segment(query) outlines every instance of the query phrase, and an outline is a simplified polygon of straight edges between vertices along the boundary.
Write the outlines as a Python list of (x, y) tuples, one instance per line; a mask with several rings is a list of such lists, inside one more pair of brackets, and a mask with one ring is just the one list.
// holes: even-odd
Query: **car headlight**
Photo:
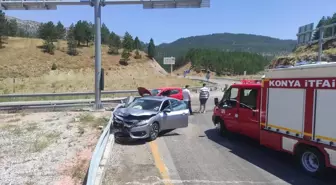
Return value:
[(149, 119), (147, 120), (138, 120), (135, 122), (136, 126), (141, 126), (145, 125), (149, 123)]

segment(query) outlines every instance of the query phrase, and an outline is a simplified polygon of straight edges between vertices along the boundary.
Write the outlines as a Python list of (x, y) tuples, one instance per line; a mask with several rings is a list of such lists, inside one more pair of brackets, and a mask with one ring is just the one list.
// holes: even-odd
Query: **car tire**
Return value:
[(325, 160), (324, 156), (318, 149), (309, 147), (303, 147), (305, 148), (300, 149), (297, 156), (298, 157), (298, 161), (302, 170), (311, 176), (318, 177), (322, 175), (325, 171), (326, 169)]
[(159, 135), (160, 131), (159, 133), (160, 130), (159, 125), (157, 122), (155, 122), (151, 124), (150, 129), (151, 127), (148, 139), (148, 141), (152, 141), (156, 139)]
[(119, 144), (123, 144), (125, 141), (125, 139), (120, 137), (114, 136), (115, 138), (115, 143)]
[(222, 120), (218, 120), (216, 124), (216, 126), (218, 130), (219, 135), (223, 137), (228, 135), (228, 130), (227, 130), (225, 125), (223, 121)]

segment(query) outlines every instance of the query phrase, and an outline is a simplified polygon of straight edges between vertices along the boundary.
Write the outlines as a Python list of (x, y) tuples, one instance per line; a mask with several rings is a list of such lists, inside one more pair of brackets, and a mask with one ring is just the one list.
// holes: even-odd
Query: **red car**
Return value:
[(157, 96), (166, 96), (178, 99), (179, 100), (183, 100), (182, 88), (176, 87), (165, 87), (154, 89), (150, 91), (147, 89), (143, 87), (138, 87), (138, 91), (141, 97), (142, 96), (146, 95)]

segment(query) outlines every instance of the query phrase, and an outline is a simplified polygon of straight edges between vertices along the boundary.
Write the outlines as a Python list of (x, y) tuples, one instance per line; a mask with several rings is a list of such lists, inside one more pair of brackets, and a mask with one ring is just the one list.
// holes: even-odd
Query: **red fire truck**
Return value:
[(224, 135), (230, 132), (238, 133), (259, 141), (260, 144), (275, 150), (280, 151), (287, 152), (297, 157), (298, 161), (304, 170), (311, 175), (320, 175), (328, 168), (336, 168), (336, 63), (329, 63), (325, 64), (314, 64), (298, 66), (287, 68), (270, 69), (265, 72), (265, 75), (261, 83), (239, 83), (231, 85), (219, 102), (216, 97), (212, 119), (220, 134)]

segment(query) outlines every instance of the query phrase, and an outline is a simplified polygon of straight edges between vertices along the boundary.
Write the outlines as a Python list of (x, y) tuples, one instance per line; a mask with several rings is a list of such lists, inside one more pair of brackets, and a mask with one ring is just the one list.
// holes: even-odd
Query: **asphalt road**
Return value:
[[(189, 117), (189, 127), (176, 130), (162, 136), (153, 142), (137, 141), (131, 141), (120, 144), (114, 144), (112, 151), (112, 157), (107, 165), (103, 184), (110, 185), (121, 185), (125, 184), (132, 185), (170, 185), (174, 184), (193, 185), (209, 185), (218, 184), (222, 185), (229, 184), (248, 185), (252, 184), (261, 185), (280, 185), (284, 184), (301, 185), (327, 185), (336, 184), (336, 179), (330, 178), (323, 180), (319, 180), (308, 176), (300, 171), (295, 164), (291, 156), (273, 151), (258, 145), (259, 144), (241, 136), (233, 136), (226, 138), (219, 136), (211, 121), (211, 112), (213, 101), (208, 101), (208, 112), (204, 114), (196, 114)], [(194, 109), (198, 109), (197, 104), (194, 103)]]

